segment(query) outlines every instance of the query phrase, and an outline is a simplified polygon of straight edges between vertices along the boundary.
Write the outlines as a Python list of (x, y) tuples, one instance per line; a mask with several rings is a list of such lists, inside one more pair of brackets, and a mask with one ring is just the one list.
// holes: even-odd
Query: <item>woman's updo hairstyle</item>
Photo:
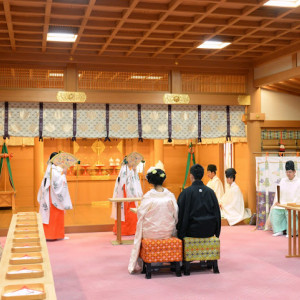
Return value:
[(146, 176), (147, 181), (151, 184), (155, 186), (160, 185), (162, 185), (164, 181), (166, 178), (166, 173), (161, 169), (156, 169), (156, 168), (149, 171)]
[(233, 181), (235, 181), (235, 176), (237, 172), (236, 171), (234, 168), (229, 168), (225, 170), (225, 174), (226, 178), (233, 178)]

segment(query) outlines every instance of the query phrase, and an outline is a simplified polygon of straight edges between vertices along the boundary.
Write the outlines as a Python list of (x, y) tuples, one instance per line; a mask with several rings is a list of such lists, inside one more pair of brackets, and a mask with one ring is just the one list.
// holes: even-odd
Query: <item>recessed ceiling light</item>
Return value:
[(64, 74), (62, 73), (49, 73), (49, 77), (64, 77)]
[(221, 49), (231, 44), (232, 43), (227, 42), (211, 41), (207, 41), (203, 43), (196, 48), (213, 49)]
[(298, 0), (271, 0), (265, 3), (264, 2), (264, 6), (269, 6), (286, 7), (296, 7), (300, 5), (300, 1)]
[(138, 75), (134, 75), (129, 78), (131, 79), (144, 79), (153, 80), (157, 80), (162, 79), (162, 76), (150, 76)]
[(58, 33), (52, 32), (47, 34), (47, 41), (65, 42), (75, 42), (77, 37), (77, 34), (71, 33)]
[(155, 80), (162, 79), (162, 76), (149, 76), (145, 79), (151, 79)]

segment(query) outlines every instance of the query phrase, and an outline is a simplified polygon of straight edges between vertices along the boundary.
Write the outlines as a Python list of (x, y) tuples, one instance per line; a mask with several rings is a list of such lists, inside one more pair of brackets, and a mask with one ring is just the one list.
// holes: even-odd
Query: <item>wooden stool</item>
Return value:
[[(146, 273), (145, 278), (150, 279), (151, 277), (151, 273), (154, 269), (167, 268), (175, 269), (176, 274), (177, 278), (181, 276), (180, 261), (182, 261), (182, 242), (179, 238), (172, 237), (172, 238), (160, 240), (148, 239), (142, 239), (142, 244), (140, 252), (140, 256), (143, 261), (143, 273)], [(150, 265), (153, 263), (169, 263), (169, 265), (156, 266)]]
[(184, 237), (184, 262), (183, 260), (184, 267), (184, 275), (190, 275), (190, 263), (193, 261), (207, 261), (207, 267), (212, 267), (214, 273), (219, 273), (218, 264), (217, 260), (220, 259), (220, 240), (216, 236), (208, 238), (200, 238)]

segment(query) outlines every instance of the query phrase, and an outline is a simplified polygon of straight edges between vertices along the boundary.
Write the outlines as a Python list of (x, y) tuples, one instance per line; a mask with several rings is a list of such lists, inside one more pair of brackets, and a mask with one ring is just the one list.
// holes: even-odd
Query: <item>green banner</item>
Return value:
[[(13, 180), (11, 168), (9, 158), (9, 156), (8, 156), (5, 158), (6, 160), (8, 170), (10, 183), (12, 187), (14, 190), (15, 192), (15, 188)], [(2, 149), (2, 154), (8, 154), (8, 152), (6, 144), (4, 142)], [(1, 157), (0, 164), (0, 177), (1, 175), (3, 166), (4, 158), (5, 157)]]
[(194, 152), (192, 150), (192, 143), (190, 143), (189, 147), (189, 151), (187, 160), (187, 164), (186, 169), (184, 182), (182, 188), (183, 190), (185, 187), (188, 175), (190, 168), (191, 157), (192, 155), (193, 166), (195, 163), (195, 159)]

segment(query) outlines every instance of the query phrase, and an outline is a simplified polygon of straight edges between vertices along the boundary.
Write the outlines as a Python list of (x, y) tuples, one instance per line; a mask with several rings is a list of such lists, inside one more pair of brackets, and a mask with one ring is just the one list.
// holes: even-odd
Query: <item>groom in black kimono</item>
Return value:
[(178, 234), (178, 238), (182, 239), (186, 237), (205, 238), (214, 236), (219, 237), (221, 228), (221, 217), (220, 210), (217, 198), (213, 190), (203, 184), (201, 180), (204, 174), (204, 170), (202, 166), (197, 163), (190, 168), (190, 177), (192, 184), (191, 186), (183, 190), (179, 196), (178, 201), (179, 213), (177, 226)]

